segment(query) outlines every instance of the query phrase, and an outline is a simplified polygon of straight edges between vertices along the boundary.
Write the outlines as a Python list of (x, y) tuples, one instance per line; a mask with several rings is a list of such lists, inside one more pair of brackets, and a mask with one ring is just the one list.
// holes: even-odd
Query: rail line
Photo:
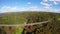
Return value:
[(0, 26), (27, 26), (34, 25), (46, 23), (50, 22), (52, 20), (47, 20), (49, 21), (39, 22), (34, 23), (24, 24), (0, 24)]

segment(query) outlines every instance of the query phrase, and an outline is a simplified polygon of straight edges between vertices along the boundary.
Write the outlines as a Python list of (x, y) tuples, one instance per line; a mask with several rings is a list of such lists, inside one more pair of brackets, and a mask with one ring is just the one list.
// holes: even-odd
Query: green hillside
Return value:
[[(7, 34), (8, 34), (9, 31), (11, 34), (16, 34), (17, 33), (17, 34), (21, 34), (23, 32), (25, 34), (27, 33), (30, 31), (32, 32), (32, 34), (34, 34), (35, 31), (35, 34), (60, 34), (60, 13), (51, 13), (51, 12), (13, 12), (13, 13), (3, 13), (3, 14), (0, 14), (0, 24), (23, 24), (24, 22), (27, 22), (27, 25), (28, 23), (42, 22), (43, 21), (51, 20), (52, 19), (52, 21), (45, 24), (42, 24), (42, 26), (39, 25), (30, 26), (34, 31), (31, 31), (31, 29), (29, 29), (29, 26), (27, 26), (28, 28), (27, 30), (24, 30), (24, 28), (18, 27), (16, 25), (15, 27), (7, 27), (7, 26), (2, 27), (1, 25), (0, 28), (2, 28), (2, 30), (4, 29), (4, 31), (6, 31)], [(27, 31), (29, 29), (29, 31)], [(13, 31), (11, 32), (11, 31)], [(33, 28), (32, 27), (33, 27)], [(23, 31), (24, 31), (24, 32)]]
[[(36, 13), (31, 14), (27, 17), (27, 19), (28, 20), (27, 23), (35, 23), (35, 22), (42, 22), (43, 21), (51, 20), (50, 22), (47, 23), (43, 23), (42, 26), (39, 25), (34, 25), (34, 26), (28, 26), (28, 29), (24, 30), (26, 32), (25, 34), (28, 33), (30, 30), (31, 32), (30, 32), (31, 34), (60, 34), (60, 14), (57, 13), (49, 13), (49, 12), (36, 12)], [(31, 27), (32, 29), (29, 29), (29, 27)], [(31, 31), (33, 29), (34, 31)], [(51, 19), (52, 19), (52, 20)], [(29, 30), (28, 30), (29, 29)], [(28, 31), (27, 30), (28, 30)]]
[(7, 13), (3, 14), (3, 16), (0, 16), (0, 24), (21, 24), (25, 22), (26, 20), (26, 14), (18, 13)]

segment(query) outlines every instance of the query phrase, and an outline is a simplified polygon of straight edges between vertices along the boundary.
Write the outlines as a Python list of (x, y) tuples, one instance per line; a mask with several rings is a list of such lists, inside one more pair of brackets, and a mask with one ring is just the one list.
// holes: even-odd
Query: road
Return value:
[(0, 24), (0, 26), (26, 26), (35, 25), (39, 24), (46, 23), (50, 22), (52, 20), (47, 20), (49, 21), (39, 22), (28, 24)]

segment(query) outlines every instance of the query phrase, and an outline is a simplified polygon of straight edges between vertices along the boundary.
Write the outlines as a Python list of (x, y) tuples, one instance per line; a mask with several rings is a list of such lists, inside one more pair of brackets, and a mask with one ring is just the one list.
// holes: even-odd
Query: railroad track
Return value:
[(47, 20), (49, 21), (39, 22), (27, 24), (0, 24), (0, 26), (27, 26), (34, 25), (46, 23), (50, 22), (52, 20)]

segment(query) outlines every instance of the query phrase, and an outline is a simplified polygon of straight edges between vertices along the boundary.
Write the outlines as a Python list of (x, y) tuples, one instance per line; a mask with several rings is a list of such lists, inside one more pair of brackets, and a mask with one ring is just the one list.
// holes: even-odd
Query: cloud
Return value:
[(1, 9), (2, 12), (7, 12), (16, 11), (16, 7), (14, 7), (5, 6), (1, 7)]
[(55, 6), (57, 3), (58, 5), (58, 3), (54, 1)]
[(42, 2), (40, 2), (41, 5), (50, 7), (52, 5), (47, 3)]
[(48, 9), (49, 8), (53, 5), (51, 4), (49, 4), (44, 2), (40, 2), (40, 4), (44, 6), (44, 8)]
[[(42, 5), (43, 5), (44, 9), (43, 8), (44, 11), (55, 12), (59, 12), (60, 10), (56, 9), (53, 10), (53, 7), (51, 6), (56, 5), (60, 3), (60, 0), (43, 0), (39, 3)], [(50, 3), (51, 2), (53, 3)]]
[(51, 1), (55, 1), (60, 2), (60, 0), (48, 0)]
[(53, 2), (51, 3), (56, 5), (60, 3), (60, 0), (43, 0), (41, 1), (47, 3), (45, 2), (49, 3), (47, 2)]
[(49, 0), (42, 0), (43, 2), (47, 2)]
[(44, 7), (48, 9), (51, 7)]
[(31, 6), (30, 9), (35, 9), (39, 7), (36, 6)]
[(6, 12), (12, 12), (23, 11), (27, 9), (23, 8), (20, 8), (14, 7), (4, 6), (0, 8), (0, 12), (3, 12), (1, 13)]
[(55, 5), (60, 3), (60, 0), (48, 0), (54, 3)]
[[(43, 0), (39, 3), (42, 5), (43, 5), (43, 7), (47, 9), (52, 8), (53, 5), (56, 5), (60, 3), (60, 0)], [(51, 2), (53, 3), (50, 3)]]
[(19, 11), (17, 12), (22, 11), (39, 11), (41, 9), (38, 9), (38, 6), (32, 6), (28, 8), (26, 8), (26, 9), (22, 7), (23, 8), (12, 7), (8, 6), (4, 6), (0, 8), (0, 13), (11, 12), (15, 12)]
[(52, 12), (59, 13), (60, 13), (60, 9), (53, 9)]
[(31, 4), (31, 2), (27, 2), (27, 4)]
[(60, 9), (51, 10), (50, 8), (52, 8), (48, 6), (46, 7), (45, 5), (45, 8), (48, 8), (46, 9), (42, 8), (43, 9), (38, 8), (38, 6), (32, 6), (26, 9), (23, 7), (22, 8), (20, 7), (21, 8), (16, 7), (4, 6), (0, 8), (0, 13), (11, 12), (15, 12), (19, 11), (17, 12), (24, 11), (44, 11), (49, 12), (47, 11), (52, 12), (53, 12), (53, 11), (57, 13), (59, 13), (60, 11)]
[(39, 11), (38, 6), (32, 6), (27, 9), (27, 10), (32, 11)]
[(25, 9), (24, 7), (20, 8), (22, 7), (12, 7), (8, 6), (4, 6), (0, 8), (0, 13), (11, 12), (15, 12), (26, 11), (38, 11), (39, 10), (37, 6), (32, 6), (28, 8)]

